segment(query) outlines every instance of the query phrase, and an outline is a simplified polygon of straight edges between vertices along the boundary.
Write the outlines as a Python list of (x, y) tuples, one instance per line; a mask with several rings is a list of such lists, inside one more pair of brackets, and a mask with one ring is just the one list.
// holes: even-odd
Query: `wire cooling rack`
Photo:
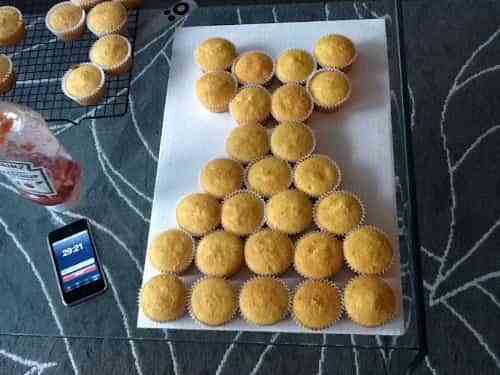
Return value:
[[(115, 117), (124, 115), (128, 110), (128, 97), (131, 80), (131, 73), (116, 77), (107, 76), (107, 94), (98, 105), (83, 107), (66, 97), (63, 93), (61, 87), (61, 80), (64, 74), (72, 65), (89, 61), (89, 49), (97, 38), (87, 30), (79, 40), (70, 42), (60, 41), (45, 27), (45, 16), (50, 7), (60, 1), (21, 0), (2, 2), (0, 5), (11, 5), (20, 9), (23, 14), (27, 31), (24, 39), (12, 47), (0, 47), (0, 52), (11, 57), (17, 77), (15, 88), (0, 96), (0, 100), (23, 104), (41, 113), (47, 121), (62, 121), (75, 122), (74, 118), (82, 119)], [(128, 17), (128, 37), (134, 49), (138, 18), (138, 10), (130, 10)]]

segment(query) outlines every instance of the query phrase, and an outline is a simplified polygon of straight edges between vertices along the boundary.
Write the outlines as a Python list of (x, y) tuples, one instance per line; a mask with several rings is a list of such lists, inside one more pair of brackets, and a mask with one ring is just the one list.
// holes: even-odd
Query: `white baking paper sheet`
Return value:
[[(164, 117), (156, 185), (150, 225), (149, 241), (162, 230), (176, 227), (175, 208), (181, 197), (200, 190), (198, 178), (201, 169), (209, 159), (225, 156), (225, 138), (235, 125), (228, 113), (216, 114), (207, 112), (198, 102), (194, 92), (195, 82), (202, 75), (193, 58), (196, 47), (206, 38), (220, 36), (233, 41), (240, 52), (258, 49), (266, 51), (275, 58), (286, 48), (301, 48), (312, 52), (314, 44), (321, 36), (332, 33), (342, 33), (353, 40), (359, 52), (358, 60), (349, 74), (352, 80), (352, 97), (339, 112), (328, 114), (314, 113), (308, 122), (314, 130), (318, 141), (317, 152), (327, 154), (339, 163), (343, 177), (343, 188), (355, 192), (367, 206), (367, 223), (376, 225), (388, 233), (394, 244), (397, 256), (392, 268), (385, 276), (396, 292), (399, 307), (397, 318), (384, 326), (376, 328), (366, 328), (355, 325), (345, 318), (325, 332), (347, 334), (401, 335), (404, 331), (401, 294), (394, 166), (390, 111), (390, 95), (385, 24), (384, 20), (337, 21), (195, 27), (182, 28), (177, 34), (174, 40)], [(249, 325), (241, 318), (216, 329), (285, 332), (305, 332), (289, 319), (273, 326), (261, 327)], [(144, 328), (192, 329), (196, 330), (213, 329), (196, 324), (188, 315), (178, 321), (161, 324), (151, 321), (139, 310), (137, 326)], [(158, 273), (146, 258), (143, 279), (143, 284)], [(192, 267), (187, 275), (181, 276), (189, 287), (201, 275)], [(293, 288), (300, 279), (291, 271), (282, 278)], [(232, 281), (238, 286), (251, 275), (243, 270)], [(342, 288), (350, 274), (345, 271), (333, 280)]]

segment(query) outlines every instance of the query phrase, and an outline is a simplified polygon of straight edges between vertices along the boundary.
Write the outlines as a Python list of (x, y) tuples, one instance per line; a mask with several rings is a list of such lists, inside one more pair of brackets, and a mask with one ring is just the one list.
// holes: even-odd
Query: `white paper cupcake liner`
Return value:
[[(335, 67), (324, 64), (321, 64), (317, 58), (318, 57), (315, 57), (318, 62), (318, 65), (322, 67), (323, 68), (333, 68), (338, 69), (344, 72), (347, 72), (351, 70), (352, 66), (355, 62), (357, 60), (358, 54), (357, 48), (355, 46), (355, 51), (354, 55), (351, 59), (345, 66), (341, 67)], [(322, 39), (336, 34), (329, 34), (319, 38), (318, 42)], [(345, 35), (341, 35), (343, 36), (347, 38)]]
[(58, 8), (70, 5), (74, 6), (73, 2), (69, 1), (64, 1), (53, 6), (48, 12), (45, 18), (45, 22), (46, 26), (58, 39), (66, 41), (70, 41), (79, 39), (85, 31), (85, 26), (86, 12), (82, 7), (81, 11), (82, 13), (79, 22), (73, 27), (69, 29), (65, 30), (55, 30), (50, 24), (50, 18), (53, 12), (57, 10)]
[[(199, 64), (197, 59), (196, 57), (196, 53), (197, 49), (195, 49), (193, 53), (193, 58), (198, 68), (204, 73), (214, 72), (217, 71), (222, 71), (220, 70), (209, 70), (205, 69)], [(228, 64), (225, 66), (224, 71), (230, 71), (231, 73), (232, 67), (232, 66), (234, 62), (238, 56), (236, 55), (232, 61)], [(229, 40), (225, 38), (221, 38), (223, 39), (233, 46), (235, 51), (237, 50), (237, 49), (234, 43)], [(204, 41), (204, 42), (212, 39), (217, 39), (217, 37), (212, 37), (214, 38), (209, 38)], [(239, 80), (236, 79), (236, 76), (235, 78), (239, 84)]]
[(293, 170), (288, 162), (273, 155), (266, 155), (248, 164), (244, 170), (244, 182), (247, 189), (255, 192), (264, 198), (268, 198), (275, 194), (265, 194), (252, 187), (248, 179), (248, 175), (251, 168), (257, 163), (264, 160), (271, 158), (275, 158), (285, 162), (288, 168), (290, 177), (287, 185), (282, 191), (288, 190), (293, 182)]
[[(299, 87), (304, 90), (308, 97), (310, 102), (310, 107), (305, 115), (299, 118), (296, 118), (291, 120), (283, 117), (278, 114), (274, 111), (273, 112), (273, 108), (271, 105), (271, 114), (276, 121), (281, 122), (305, 122), (309, 119), (312, 114), (314, 110), (314, 101), (312, 96), (309, 91), (300, 84), (296, 83), (288, 83), (285, 85), (294, 85)], [(276, 91), (271, 95), (273, 96), (276, 92)], [(279, 88), (286, 86), (284, 85)]]
[[(132, 47), (130, 41), (125, 37), (121, 35), (115, 34), (107, 35), (101, 38), (93, 44), (89, 52), (89, 59), (95, 64), (99, 66), (107, 73), (111, 75), (116, 76), (127, 73), (131, 69), (132, 65)], [(126, 42), (127, 46), (127, 54), (125, 58), (119, 63), (112, 66), (104, 66), (99, 64), (92, 59), (92, 51), (95, 47), (96, 43), (101, 40), (108, 38), (115, 38), (116, 36)]]
[[(333, 68), (324, 68), (318, 70), (311, 75), (307, 80), (306, 87), (313, 101), (315, 107), (317, 111), (322, 112), (334, 112), (338, 110), (344, 103), (348, 101), (351, 95), (352, 88), (352, 84), (350, 79), (345, 73), (340, 70)], [(348, 83), (349, 89), (345, 97), (339, 102), (333, 105), (326, 106), (318, 102), (311, 93), (310, 86), (312, 79), (317, 75), (324, 72), (334, 72), (341, 75), (345, 78)]]
[(218, 201), (220, 207), (221, 209), (221, 205), (220, 201), (221, 200), (214, 197), (207, 193), (201, 192), (193, 192), (183, 196), (177, 201), (175, 206), (176, 210), (175, 215), (176, 213), (176, 221), (178, 228), (188, 233), (195, 238), (195, 240), (217, 230), (220, 228), (220, 219), (219, 217), (219, 221), (218, 225), (217, 225), (212, 228), (208, 230), (203, 232), (195, 233), (182, 226), (177, 220), (177, 208), (180, 203), (186, 198), (194, 194), (205, 194), (210, 195), (210, 196)]
[[(309, 53), (307, 50), (294, 48), (289, 48), (282, 52), (278, 57), (275, 63), (276, 69), (275, 75), (278, 80), (283, 84), (292, 83), (297, 83), (303, 85), (306, 83), (309, 76), (313, 74), (316, 70), (318, 65), (316, 59), (313, 54)], [(293, 51), (303, 52), (307, 54), (310, 58), (313, 65), (313, 69), (311, 73), (310, 73), (308, 77), (302, 80), (287, 80), (279, 76), (279, 73), (277, 69), (277, 65), (278, 61), (282, 55), (286, 54), (284, 53), (295, 52)]]
[(208, 72), (203, 74), (198, 80), (200, 80), (207, 75), (216, 74), (222, 74), (226, 75), (232, 79), (234, 86), (234, 94), (231, 98), (227, 103), (223, 103), (219, 105), (211, 105), (207, 103), (205, 103), (200, 100), (199, 101), (203, 107), (207, 109), (209, 111), (215, 113), (220, 113), (227, 112), (229, 109), (229, 105), (232, 99), (237, 95), (238, 83), (234, 75), (228, 72), (224, 71), (211, 71), (213, 72)]
[[(98, 104), (100, 100), (101, 100), (105, 93), (105, 74), (102, 68), (92, 63), (88, 62), (73, 66), (65, 73), (62, 79), (62, 90), (67, 97), (80, 104), (88, 106)], [(91, 94), (84, 97), (77, 97), (72, 95), (67, 91), (66, 86), (66, 81), (70, 73), (75, 69), (83, 65), (90, 65), (96, 68), (100, 71), (101, 75), (101, 81), (98, 87)]]
[[(235, 234), (241, 237), (249, 236), (259, 231), (263, 227), (266, 222), (265, 217), (265, 208), (266, 204), (264, 199), (258, 194), (250, 190), (243, 189), (234, 192), (226, 197), (222, 202), (221, 207), (221, 224), (224, 229), (228, 232)], [(237, 195), (241, 194), (243, 193), (247, 193), (255, 196), (262, 206), (262, 218), (260, 222), (256, 228), (252, 232), (244, 234), (236, 233), (229, 229), (224, 227), (222, 220), (222, 213), (224, 205), (226, 202)]]
[(204, 192), (213, 196), (218, 199), (222, 200), (229, 195), (233, 193), (225, 194), (224, 196), (214, 195), (214, 194), (207, 191), (203, 185), (202, 180), (202, 175), (205, 168), (212, 162), (222, 160), (229, 160), (237, 163), (240, 169), (241, 182), (239, 187), (234, 191), (239, 191), (243, 189), (244, 185), (244, 167), (243, 167), (241, 162), (233, 159), (229, 157), (219, 157), (208, 160), (204, 165), (198, 176), (198, 182), (200, 187)]
[(260, 124), (251, 124), (243, 126), (252, 126), (260, 128), (262, 131), (266, 133), (267, 137), (267, 150), (265, 154), (261, 155), (249, 160), (246, 159), (244, 160), (237, 155), (239, 154), (233, 154), (229, 151), (227, 143), (230, 136), (231, 136), (231, 132), (226, 138), (225, 143), (225, 148), (229, 158), (236, 161), (241, 163), (243, 165), (247, 165), (245, 164), (251, 163), (267, 155), (270, 151), (270, 139), (269, 134), (266, 128)]
[[(340, 187), (342, 180), (342, 173), (340, 168), (336, 162), (331, 158), (327, 155), (323, 154), (317, 154), (312, 153), (308, 157), (304, 158), (295, 164), (293, 170), (293, 182), (295, 187), (299, 190), (303, 192), (312, 198), (317, 198), (323, 194), (329, 192), (335, 191)], [(332, 188), (323, 193), (319, 195), (313, 194), (303, 190), (296, 184), (296, 171), (300, 163), (304, 162), (313, 157), (326, 159), (334, 168), (337, 172), (337, 180), (336, 184), (332, 186)]]
[[(236, 77), (241, 85), (245, 85), (252, 84), (265, 86), (271, 83), (272, 80), (275, 74), (275, 69), (276, 67), (275, 62), (269, 54), (264, 51), (260, 50), (253, 50), (251, 51), (245, 52), (239, 55), (234, 59), (232, 64), (231, 67), (231, 71)], [(243, 57), (249, 54), (253, 54), (254, 53), (259, 53), (263, 54), (268, 57), (272, 61), (273, 67), (272, 71), (269, 77), (266, 77), (266, 78), (259, 82), (247, 82), (243, 81), (239, 78), (235, 72), (235, 68), (238, 61)]]
[[(119, 34), (126, 35), (127, 31), (128, 15), (126, 15), (119, 25), (115, 27), (111, 27), (106, 30), (97, 30), (93, 27), (89, 21), (90, 17), (92, 13), (92, 9), (88, 12), (87, 21), (86, 23), (88, 30), (98, 38), (111, 34)], [(127, 13), (127, 9), (119, 2), (114, 2), (125, 10), (125, 13)]]
[[(161, 235), (164, 232), (170, 230), (176, 230), (180, 231), (189, 237), (192, 245), (191, 255), (189, 260), (185, 264), (181, 265), (178, 269), (174, 270), (166, 270), (153, 264), (150, 255), (148, 256), (148, 260), (151, 265), (162, 274), (168, 274), (177, 275), (181, 274), (186, 271), (190, 267), (194, 260), (196, 248), (196, 242), (193, 236), (188, 232), (182, 229), (176, 228), (172, 228), (161, 232), (157, 236)], [(149, 252), (148, 250), (148, 254), (150, 254)]]
[(270, 151), (274, 156), (290, 163), (298, 163), (306, 159), (312, 155), (316, 149), (317, 143), (316, 135), (315, 134), (311, 127), (302, 122), (295, 122), (304, 126), (308, 130), (312, 137), (312, 145), (310, 149), (302, 156), (297, 159), (293, 158), (294, 159), (286, 158), (282, 155), (278, 155), (276, 149), (273, 149), (272, 136), (274, 132), (280, 124), (272, 129), (269, 139), (270, 141)]
[[(237, 119), (233, 109), (232, 100), (243, 90), (250, 88), (258, 88), (262, 90), (267, 94), (269, 98), (269, 102), (271, 102), (271, 95), (267, 89), (264, 86), (255, 84), (248, 84), (239, 88), (237, 92), (231, 101), (228, 106), (230, 115), (238, 125), (245, 125), (260, 124), (265, 123), (269, 119), (271, 115), (271, 111), (264, 116), (254, 121), (246, 121), (241, 119)], [(234, 73), (233, 76), (234, 78)]]

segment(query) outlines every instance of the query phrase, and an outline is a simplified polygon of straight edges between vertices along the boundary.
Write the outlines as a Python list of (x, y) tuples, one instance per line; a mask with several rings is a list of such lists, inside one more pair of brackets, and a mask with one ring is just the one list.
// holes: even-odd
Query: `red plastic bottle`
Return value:
[(73, 206), (79, 202), (81, 171), (80, 165), (74, 161), (50, 130), (41, 115), (27, 107), (5, 102), (0, 102), (0, 171), (22, 196), (36, 203), (58, 209), (65, 209)]

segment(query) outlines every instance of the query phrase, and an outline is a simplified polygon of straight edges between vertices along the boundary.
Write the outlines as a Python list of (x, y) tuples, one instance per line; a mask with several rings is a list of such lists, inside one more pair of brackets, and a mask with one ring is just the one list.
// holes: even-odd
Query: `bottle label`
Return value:
[(51, 196), (58, 195), (49, 176), (46, 169), (42, 167), (35, 167), (32, 162), (0, 160), (0, 172), (15, 186), (20, 190), (28, 194), (42, 196)]

